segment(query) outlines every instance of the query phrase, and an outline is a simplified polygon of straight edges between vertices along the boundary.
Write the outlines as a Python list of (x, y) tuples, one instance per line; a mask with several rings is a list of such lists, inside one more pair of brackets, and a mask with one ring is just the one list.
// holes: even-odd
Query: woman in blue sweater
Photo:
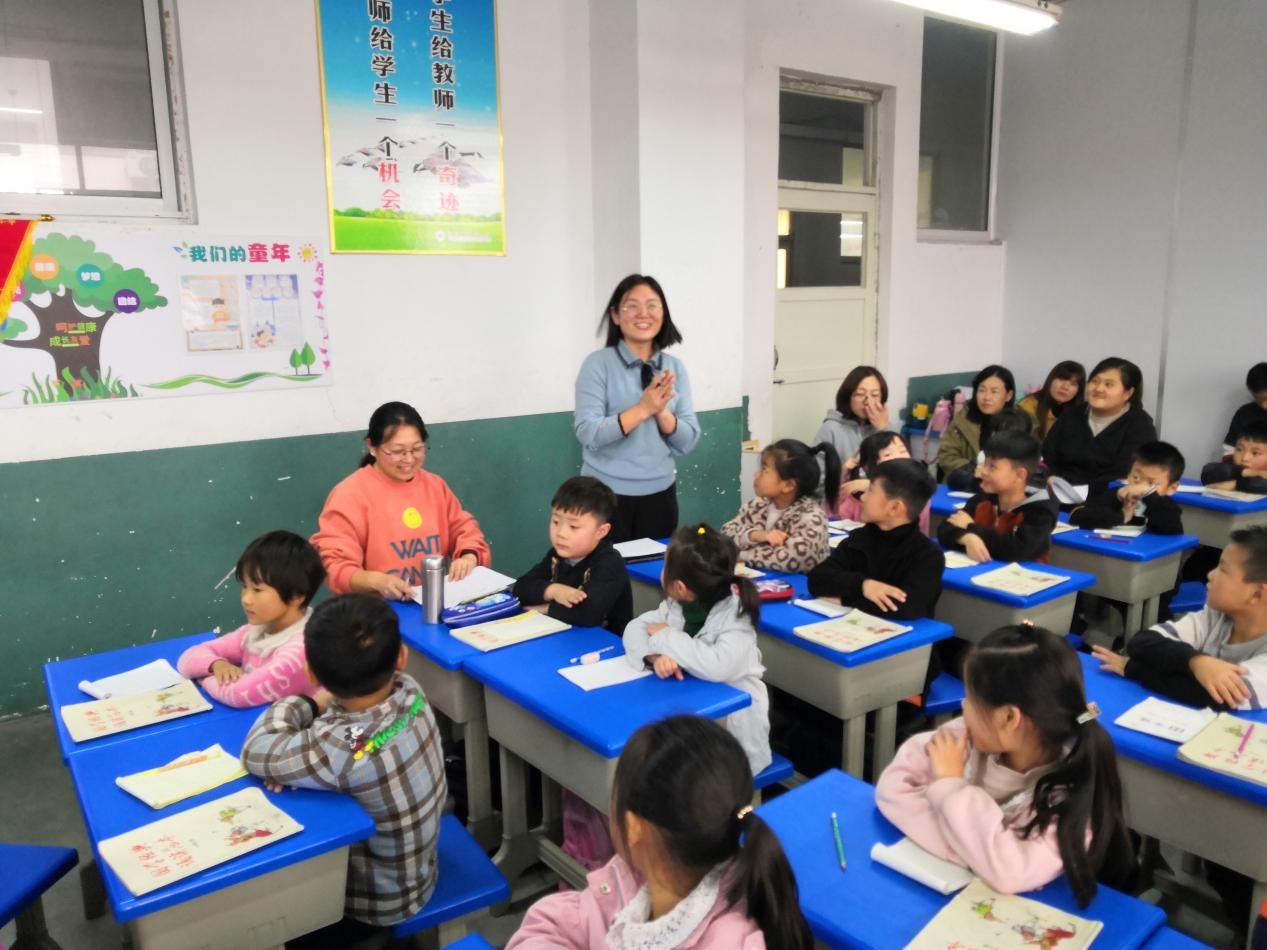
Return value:
[(607, 332), (606, 346), (585, 358), (576, 380), (574, 429), (583, 449), (582, 474), (596, 477), (615, 491), (618, 505), (610, 536), (614, 542), (642, 537), (665, 538), (675, 530), (678, 518), (675, 459), (692, 451), (701, 436), (684, 364), (663, 350), (683, 339), (672, 320), (660, 283), (649, 275), (631, 274), (616, 285), (601, 321)]

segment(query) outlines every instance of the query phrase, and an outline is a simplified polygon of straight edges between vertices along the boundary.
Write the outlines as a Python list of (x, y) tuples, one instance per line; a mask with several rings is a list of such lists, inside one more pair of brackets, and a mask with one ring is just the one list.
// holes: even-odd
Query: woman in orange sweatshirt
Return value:
[(476, 520), (461, 504), (442, 478), (423, 469), (428, 431), (416, 409), (402, 402), (389, 402), (376, 409), (370, 419), (366, 441), (367, 452), (358, 470), (334, 487), (327, 499), (311, 542), (321, 556), (332, 592), (375, 592), (388, 599), (409, 600), (411, 586), (421, 585), (423, 558), (431, 554), (450, 557), (449, 580), (461, 580), (477, 565), (490, 565), (491, 551)]

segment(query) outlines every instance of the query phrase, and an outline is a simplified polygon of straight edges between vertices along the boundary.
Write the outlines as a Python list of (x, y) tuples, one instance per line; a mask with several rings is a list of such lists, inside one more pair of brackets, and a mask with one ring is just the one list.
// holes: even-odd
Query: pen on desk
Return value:
[(839, 827), (837, 813), (833, 811), (831, 814), (831, 821), (836, 851), (841, 869), (845, 870), (847, 866), (841, 835)]
[(1236, 754), (1238, 758), (1244, 751), (1254, 731), (1255, 723), (1249, 723), (1242, 735)]
[(613, 645), (596, 651), (592, 651), (570, 659), (569, 663), (574, 664), (582, 662), (589, 663), (598, 662), (598, 659), (601, 655), (615, 650), (615, 646)]
[(1094, 533), (1093, 538), (1098, 541), (1107, 543), (1126, 544), (1130, 543), (1132, 539), (1117, 537)]

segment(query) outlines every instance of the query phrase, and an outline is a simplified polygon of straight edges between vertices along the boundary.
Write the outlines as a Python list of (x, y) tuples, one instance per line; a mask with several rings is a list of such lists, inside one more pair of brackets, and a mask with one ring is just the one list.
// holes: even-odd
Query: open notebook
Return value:
[(874, 617), (854, 608), (843, 616), (828, 620), (794, 627), (793, 632), (798, 636), (840, 652), (853, 652), (910, 631), (911, 627)]
[(1000, 894), (979, 880), (973, 880), (939, 912), (907, 947), (922, 950), (945, 950), (950, 947), (1004, 950), (1040, 947), (1049, 950), (1081, 950), (1090, 946), (1103, 927), (1102, 922), (1085, 919), (1027, 898)]
[(970, 579), (974, 585), (1020, 596), (1028, 596), (1053, 586), (1063, 583), (1067, 578), (1063, 576), (1026, 568), (1016, 563), (1010, 563), (1000, 568), (977, 575)]
[(450, 630), (450, 635), (459, 640), (484, 652), (519, 643), (569, 629), (570, 625), (538, 612), (530, 610), (514, 616)]
[(133, 895), (140, 896), (300, 832), (304, 828), (266, 799), (263, 789), (252, 787), (99, 842), (98, 853)]
[(151, 692), (62, 706), (60, 711), (63, 721), (72, 740), (79, 742), (102, 737), (209, 710), (213, 708), (193, 683), (187, 680), (183, 680), (175, 685)]
[(1178, 757), (1195, 765), (1267, 786), (1267, 723), (1255, 722), (1225, 713), (1221, 713), (1196, 736), (1178, 748)]

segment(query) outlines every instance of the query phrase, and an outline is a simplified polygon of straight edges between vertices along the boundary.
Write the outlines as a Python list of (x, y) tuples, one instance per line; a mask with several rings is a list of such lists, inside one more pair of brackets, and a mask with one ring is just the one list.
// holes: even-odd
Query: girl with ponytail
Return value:
[(1064, 873), (1081, 907), (1093, 899), (1098, 881), (1123, 889), (1132, 884), (1134, 859), (1123, 813), (1121, 788), (1112, 740), (1096, 720), (1098, 708), (1087, 703), (1078, 655), (1063, 639), (1046, 630), (1026, 624), (995, 629), (965, 656), (963, 718), (907, 741), (876, 784), (877, 805), (888, 818), (918, 844), (938, 856), (966, 866), (996, 890), (1011, 893), (1039, 888)]
[(757, 590), (749, 580), (736, 575), (737, 549), (729, 537), (702, 523), (678, 528), (667, 549), (661, 579), (665, 598), (658, 607), (633, 619), (626, 627), (623, 638), (627, 661), (639, 668), (652, 668), (659, 677), (682, 679), (685, 672), (700, 679), (726, 683), (751, 695), (752, 705), (727, 717), (726, 723), (741, 744), (754, 775), (770, 764), (768, 694), (762, 678), (764, 672), (756, 634), (760, 602)]
[(783, 439), (768, 446), (762, 451), (760, 467), (753, 483), (755, 497), (744, 504), (737, 515), (723, 526), (723, 532), (735, 541), (746, 562), (755, 567), (794, 573), (806, 573), (826, 559), (830, 552), (827, 521), (817, 497), (820, 481), (824, 486), (828, 510), (835, 510), (841, 481), (841, 462), (833, 446), (826, 441), (812, 447), (793, 439)]
[(677, 716), (641, 728), (627, 743), (615, 771), (610, 822), (619, 855), (590, 875), (587, 889), (548, 896), (532, 907), (506, 950), (664, 948), (688, 947), (699, 950), (809, 950), (813, 940), (800, 910), (796, 881), (778, 839), (751, 808), (752, 775), (741, 747), (720, 725), (699, 717)]

